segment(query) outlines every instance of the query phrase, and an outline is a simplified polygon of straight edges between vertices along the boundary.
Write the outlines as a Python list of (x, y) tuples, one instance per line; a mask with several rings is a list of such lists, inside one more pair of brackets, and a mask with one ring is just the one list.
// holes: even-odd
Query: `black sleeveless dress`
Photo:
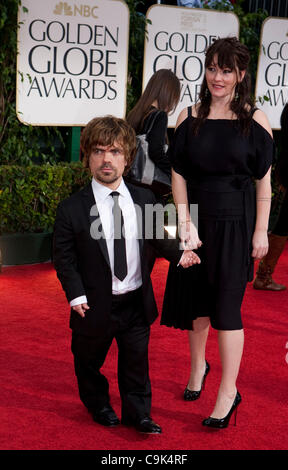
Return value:
[(187, 180), (187, 188), (189, 204), (198, 204), (198, 229), (199, 237), (203, 244), (196, 252), (201, 260), (201, 264), (185, 269), (181, 267), (170, 266), (167, 279), (161, 321), (162, 325), (189, 330), (193, 329), (193, 320), (199, 317), (210, 317), (212, 327), (218, 330), (234, 330), (243, 328), (241, 317), (241, 306), (247, 282), (253, 280), (252, 238), (255, 225), (255, 214), (256, 204), (254, 179), (260, 179), (264, 177), (272, 163), (274, 152), (274, 143), (269, 133), (252, 118), (249, 134), (244, 136), (237, 120), (219, 119), (215, 120), (207, 119), (196, 136), (192, 133), (191, 128), (194, 117), (188, 116), (177, 128), (170, 150), (173, 169)]

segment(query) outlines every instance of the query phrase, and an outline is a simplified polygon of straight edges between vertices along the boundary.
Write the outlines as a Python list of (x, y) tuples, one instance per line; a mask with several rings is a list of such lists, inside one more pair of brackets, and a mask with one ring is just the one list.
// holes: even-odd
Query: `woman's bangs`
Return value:
[(220, 50), (218, 53), (218, 66), (222, 69), (226, 67), (232, 70), (235, 70), (236, 68), (235, 59), (232, 53), (226, 50)]
[(217, 56), (217, 65), (222, 69), (226, 67), (232, 70), (236, 70), (235, 56), (233, 55), (225, 43), (224, 48), (223, 46), (217, 50), (211, 51), (207, 57), (206, 58), (206, 67), (209, 67), (214, 62), (214, 58), (216, 54)]

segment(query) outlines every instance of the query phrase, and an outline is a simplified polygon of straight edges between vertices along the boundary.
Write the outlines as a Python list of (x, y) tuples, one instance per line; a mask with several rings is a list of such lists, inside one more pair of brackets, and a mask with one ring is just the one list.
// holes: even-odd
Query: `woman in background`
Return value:
[[(145, 134), (150, 130), (147, 136), (149, 156), (156, 166), (168, 175), (171, 175), (171, 164), (167, 156), (168, 144), (167, 132), (168, 118), (168, 114), (174, 111), (180, 99), (180, 82), (176, 75), (171, 71), (167, 69), (160, 69), (152, 75), (142, 95), (134, 107), (129, 113), (127, 117), (128, 123), (134, 128), (136, 135), (141, 134)], [(155, 193), (156, 197), (161, 195)]]

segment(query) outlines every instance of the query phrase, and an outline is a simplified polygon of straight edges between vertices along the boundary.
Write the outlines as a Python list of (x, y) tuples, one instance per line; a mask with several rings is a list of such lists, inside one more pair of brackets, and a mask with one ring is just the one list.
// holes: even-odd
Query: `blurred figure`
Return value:
[(194, 8), (202, 8), (203, 6), (203, 0), (177, 0), (177, 5), (180, 6)]
[(274, 228), (268, 237), (269, 243), (269, 249), (267, 255), (260, 261), (255, 279), (253, 285), (255, 289), (260, 290), (281, 291), (286, 289), (286, 286), (277, 283), (271, 278), (279, 259), (285, 247), (288, 236), (288, 194), (287, 190), (288, 184), (288, 104), (286, 104), (281, 115), (281, 132), (280, 153), (276, 164), (275, 171), (276, 180), (279, 185), (279, 190), (285, 193), (284, 199), (282, 203), (280, 211), (276, 224)]
[(217, 9), (218, 6), (221, 6), (222, 9), (224, 5), (225, 6), (230, 10), (234, 9), (232, 5), (233, 1), (227, 0), (177, 0), (177, 5), (180, 6), (194, 8), (202, 8), (206, 6), (207, 6), (213, 9)]

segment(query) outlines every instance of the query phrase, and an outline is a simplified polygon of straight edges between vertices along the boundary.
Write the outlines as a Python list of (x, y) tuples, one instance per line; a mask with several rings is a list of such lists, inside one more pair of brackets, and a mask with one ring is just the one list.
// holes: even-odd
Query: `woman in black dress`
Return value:
[[(179, 116), (173, 145), (171, 149), (173, 194), (178, 213), (179, 234), (185, 245), (197, 250), (202, 263), (189, 268), (186, 272), (169, 267), (161, 324), (189, 330), (189, 337), (191, 356), (191, 373), (183, 398), (191, 401), (199, 398), (210, 367), (204, 356), (210, 323), (218, 332), (218, 339), (222, 368), (222, 376), (215, 406), (209, 418), (203, 421), (204, 425), (220, 428), (228, 426), (231, 416), (241, 401), (236, 385), (243, 349), (244, 337), (241, 315), (241, 306), (247, 281), (253, 280), (253, 259), (264, 257), (268, 249), (267, 231), (271, 199), (270, 175), (274, 149), (271, 129), (264, 113), (254, 108), (250, 96), (250, 84), (248, 72), (249, 50), (235, 38), (223, 38), (214, 42), (206, 51), (205, 76), (201, 87), (199, 103), (192, 108), (184, 109)], [(190, 217), (190, 204), (198, 204), (198, 226)]]
[[(146, 138), (148, 142), (149, 156), (156, 166), (169, 176), (171, 175), (171, 164), (167, 156), (168, 144), (167, 132), (168, 118), (168, 114), (174, 111), (179, 101), (180, 95), (180, 82), (176, 75), (171, 71), (167, 69), (160, 69), (152, 75), (142, 95), (127, 117), (127, 121), (134, 129), (137, 134), (146, 134), (149, 128), (150, 129)], [(157, 194), (157, 192), (152, 186), (152, 190), (159, 199), (162, 194)]]

